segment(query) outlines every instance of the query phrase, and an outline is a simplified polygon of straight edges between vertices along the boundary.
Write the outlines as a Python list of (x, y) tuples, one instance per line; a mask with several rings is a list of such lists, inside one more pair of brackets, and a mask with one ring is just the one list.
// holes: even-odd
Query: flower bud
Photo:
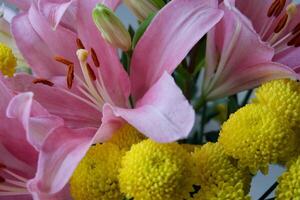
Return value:
[(131, 45), (131, 39), (130, 35), (125, 27), (120, 20), (114, 13), (114, 12), (105, 6), (101, 4), (99, 4), (94, 8), (93, 13), (93, 18), (94, 22), (100, 31), (103, 38), (112, 45), (119, 48), (124, 49), (122, 50), (127, 51), (130, 49)]
[(163, 0), (124, 0), (124, 2), (127, 6), (134, 14), (140, 21), (144, 21), (149, 15), (149, 14), (158, 12), (165, 4)]

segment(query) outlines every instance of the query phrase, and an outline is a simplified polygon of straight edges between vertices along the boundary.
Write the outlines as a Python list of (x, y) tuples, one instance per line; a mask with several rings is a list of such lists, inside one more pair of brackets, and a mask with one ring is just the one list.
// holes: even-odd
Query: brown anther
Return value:
[(294, 28), (292, 31), (292, 34), (295, 34), (300, 31), (300, 23), (298, 23)]
[(67, 78), (66, 76), (67, 84), (68, 88), (71, 89), (73, 84), (74, 76), (74, 65), (72, 64), (70, 65), (68, 65)]
[(96, 80), (96, 76), (89, 63), (87, 63), (87, 67), (88, 73), (90, 78), (94, 81)]
[(269, 9), (267, 13), (268, 18), (269, 17), (273, 16), (277, 9), (277, 8), (280, 4), (280, 0), (274, 0)]
[(296, 41), (300, 40), (300, 33), (299, 33), (293, 37), (287, 44), (289, 46), (293, 46), (298, 42)]
[(276, 27), (275, 28), (274, 32), (277, 33), (279, 33), (285, 26), (288, 20), (288, 14), (285, 14), (279, 21)]
[(38, 78), (40, 79), (36, 79), (31, 82), (34, 84), (43, 84), (51, 87), (54, 86), (54, 83), (46, 79)]
[(6, 165), (5, 165), (2, 163), (0, 163), (0, 170), (3, 169), (7, 168)]
[(91, 49), (91, 53), (92, 59), (94, 63), (94, 64), (96, 67), (100, 67), (100, 63), (96, 53), (94, 49), (92, 47)]
[(80, 49), (85, 49), (85, 48), (82, 42), (78, 37), (76, 40), (77, 48)]
[(55, 56), (54, 58), (56, 61), (66, 65), (70, 65), (74, 63), (60, 56)]
[(274, 14), (275, 17), (278, 17), (282, 12), (285, 7), (286, 1), (287, 0), (279, 0), (279, 4), (276, 8), (276, 10)]
[(0, 177), (0, 183), (4, 183), (5, 182), (5, 178), (1, 176)]

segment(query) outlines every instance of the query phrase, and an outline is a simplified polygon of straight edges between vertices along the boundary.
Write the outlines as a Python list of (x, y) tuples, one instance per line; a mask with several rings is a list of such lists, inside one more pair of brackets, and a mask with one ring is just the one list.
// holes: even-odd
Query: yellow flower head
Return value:
[(92, 146), (86, 155), (80, 163), (72, 176), (70, 183), (70, 187), (71, 195), (74, 200), (116, 200), (123, 199), (119, 189), (118, 178), (118, 172), (121, 161), (121, 157), (122, 155), (119, 148), (115, 144), (106, 143), (104, 144), (99, 144)]
[(1, 71), (3, 75), (7, 75), (7, 76), (11, 77), (14, 75), (16, 66), (17, 64), (17, 60), (12, 51), (9, 47), (2, 43), (0, 43), (0, 71)]
[(207, 143), (201, 148), (196, 149), (192, 156), (195, 162), (196, 170), (197, 182), (201, 187), (200, 191), (193, 199), (203, 200), (220, 199), (233, 199), (231, 200), (240, 199), (249, 199), (246, 195), (249, 191), (251, 179), (250, 173), (245, 170), (238, 169), (234, 160), (225, 154), (223, 147), (219, 144)]
[(192, 186), (193, 184), (193, 163), (189, 153), (183, 149), (178, 143), (164, 144), (160, 144), (148, 139), (132, 146), (131, 150), (126, 153), (122, 160), (122, 165), (120, 171), (119, 179), (121, 191), (126, 194), (127, 197), (132, 197), (136, 200), (181, 200), (189, 195), (189, 192), (193, 190)]
[(145, 140), (145, 136), (144, 136), (136, 129), (130, 125), (129, 124), (125, 124), (113, 134), (112, 138), (108, 141), (111, 143), (115, 144), (121, 149), (126, 151), (130, 149), (132, 145), (141, 142), (144, 138)]
[(248, 167), (250, 171), (254, 174), (260, 169), (264, 174), (268, 173), (268, 167), (270, 163), (274, 163), (283, 162), (292, 157), (296, 152), (297, 147), (299, 143), (299, 138), (290, 126), (289, 122), (278, 113), (271, 112), (268, 107), (260, 104), (249, 104), (230, 116), (230, 119), (223, 124), (220, 136), (219, 141), (224, 148), (227, 154), (238, 160), (239, 167)]
[(276, 199), (279, 200), (298, 199), (300, 199), (300, 157), (297, 157), (299, 158), (290, 163), (290, 165), (287, 171), (284, 173), (282, 175), (278, 180), (279, 184), (276, 190)]
[(289, 121), (292, 126), (297, 125), (299, 128), (300, 120), (300, 83), (293, 80), (285, 79), (280, 80), (275, 80), (267, 83), (261, 86), (256, 92), (256, 97), (258, 97), (254, 100), (261, 104), (265, 105), (270, 108), (271, 111), (274, 111), (281, 115), (285, 116)]

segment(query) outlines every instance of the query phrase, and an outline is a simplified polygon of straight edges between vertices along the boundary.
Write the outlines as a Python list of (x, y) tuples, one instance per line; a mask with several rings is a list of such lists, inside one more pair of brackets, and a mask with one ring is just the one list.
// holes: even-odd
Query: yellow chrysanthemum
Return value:
[(126, 194), (127, 197), (132, 197), (136, 200), (181, 200), (189, 195), (189, 192), (193, 190), (192, 186), (194, 182), (192, 177), (193, 173), (193, 163), (189, 153), (176, 143), (166, 144), (160, 144), (148, 139), (132, 146), (130, 151), (128, 151), (122, 160), (122, 166), (120, 170), (119, 180), (121, 191)]
[(121, 160), (121, 155), (120, 149), (116, 145), (108, 143), (103, 144), (99, 144), (92, 146), (86, 155), (80, 163), (72, 176), (70, 183), (70, 187), (71, 195), (74, 200), (118, 200), (123, 199), (119, 189), (118, 178), (118, 171), (120, 166)]
[(0, 71), (1, 71), (3, 75), (7, 75), (7, 76), (11, 77), (14, 75), (16, 66), (17, 64), (17, 60), (12, 51), (9, 47), (2, 43), (0, 43)]
[(181, 144), (181, 145), (187, 152), (191, 153), (195, 151), (196, 149), (201, 148), (201, 145), (187, 144)]
[(297, 200), (300, 199), (300, 157), (297, 157), (299, 158), (292, 162), (291, 163), (288, 170), (282, 174), (282, 176), (278, 179), (279, 184), (276, 190), (276, 199), (279, 200), (286, 200), (293, 199)]
[(242, 108), (232, 115), (231, 115), (229, 120), (223, 124), (220, 136), (219, 141), (223, 146), (227, 154), (238, 160), (240, 167), (248, 167), (252, 173), (256, 173), (260, 169), (264, 174), (268, 173), (268, 167), (270, 163), (274, 163), (283, 162), (295, 155), (297, 147), (299, 143), (297, 135), (291, 128), (289, 122), (279, 114), (270, 111), (268, 107), (260, 104), (250, 104)]
[(197, 184), (201, 185), (201, 191), (192, 199), (203, 200), (209, 200), (214, 199), (218, 200), (229, 199), (235, 200), (236, 199), (250, 199), (246, 195), (249, 191), (251, 179), (250, 173), (245, 170), (239, 169), (237, 168), (234, 160), (225, 154), (223, 147), (219, 144), (207, 143), (201, 148), (196, 149), (192, 156), (195, 162), (197, 180)]
[(117, 145), (120, 149), (128, 151), (132, 145), (141, 142), (144, 138), (145, 140), (145, 136), (144, 136), (136, 129), (130, 125), (128, 124), (124, 124), (120, 129), (115, 132), (109, 142)]
[(297, 125), (299, 128), (300, 120), (300, 83), (293, 80), (285, 79), (280, 80), (275, 80), (267, 83), (261, 86), (256, 92), (256, 97), (257, 97), (254, 101), (260, 103), (269, 107), (271, 111), (274, 111), (281, 115), (285, 116), (289, 120), (289, 124), (293, 125)]

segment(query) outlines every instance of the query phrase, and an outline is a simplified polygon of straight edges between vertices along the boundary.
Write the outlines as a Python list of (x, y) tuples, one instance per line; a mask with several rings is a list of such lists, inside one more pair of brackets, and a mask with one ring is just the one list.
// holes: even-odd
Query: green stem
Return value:
[(245, 106), (248, 102), (252, 94), (253, 90), (253, 89), (249, 90), (248, 90), (244, 99), (241, 105), (241, 107)]
[(204, 132), (206, 121), (206, 116), (207, 106), (206, 101), (203, 105), (202, 113), (201, 118), (201, 122), (200, 131), (198, 135), (197, 133), (197, 141), (198, 143), (202, 143), (203, 139)]
[(257, 200), (264, 200), (275, 190), (278, 185), (278, 182), (275, 182), (262, 196)]
[(199, 101), (196, 102), (194, 106), (194, 108), (196, 112), (200, 112), (201, 108), (206, 104), (206, 97), (203, 95), (202, 95), (199, 100)]

